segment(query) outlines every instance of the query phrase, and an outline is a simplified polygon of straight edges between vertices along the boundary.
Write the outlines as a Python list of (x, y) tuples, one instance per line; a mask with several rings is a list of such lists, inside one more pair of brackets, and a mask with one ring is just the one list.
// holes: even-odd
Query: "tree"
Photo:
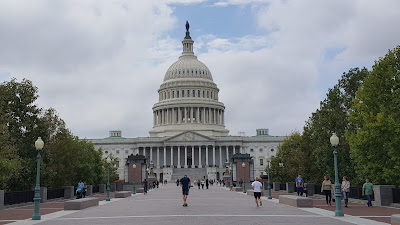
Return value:
[(350, 121), (358, 128), (353, 130), (349, 130), (346, 135), (349, 140), (351, 151), (351, 155), (354, 159), (356, 163), (356, 171), (359, 176), (363, 178), (370, 178), (374, 183), (381, 184), (391, 184), (400, 185), (400, 85), (400, 45), (393, 50), (389, 50), (385, 57), (381, 58), (375, 62), (372, 70), (356, 93), (353, 110), (350, 111)]

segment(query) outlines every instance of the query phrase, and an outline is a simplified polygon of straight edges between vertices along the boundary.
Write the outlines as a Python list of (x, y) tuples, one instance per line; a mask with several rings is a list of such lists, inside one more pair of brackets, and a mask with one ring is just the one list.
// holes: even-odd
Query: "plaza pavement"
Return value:
[[(165, 185), (160, 185), (160, 188), (149, 191), (148, 195), (138, 194), (129, 198), (119, 199), (112, 198), (110, 202), (101, 201), (99, 206), (80, 210), (65, 211), (59, 208), (56, 212), (42, 215), (42, 221), (33, 221), (28, 219), (15, 222), (9, 221), (9, 225), (18, 225), (39, 224), (43, 225), (74, 224), (94, 224), (98, 225), (105, 224), (145, 224), (150, 225), (161, 224), (165, 225), (172, 224), (177, 225), (198, 224), (217, 225), (230, 224), (228, 225), (245, 224), (255, 225), (262, 224), (276, 224), (283, 225), (304, 224), (343, 225), (352, 224), (375, 225), (388, 224), (365, 218), (373, 216), (376, 209), (385, 207), (362, 208), (365, 215), (352, 216), (346, 215), (340, 218), (333, 216), (334, 206), (329, 207), (321, 206), (302, 209), (280, 204), (277, 199), (268, 200), (263, 196), (263, 207), (256, 207), (253, 197), (239, 192), (231, 192), (226, 188), (218, 186), (210, 186), (210, 189), (199, 189), (195, 187), (191, 188), (188, 200), (189, 207), (183, 207), (181, 188), (172, 183)], [(10, 210), (9, 212), (16, 211), (12, 209), (0, 210), (0, 216), (5, 215), (4, 211)], [(314, 205), (318, 203), (322, 199), (314, 199)], [(28, 210), (30, 217), (34, 210)], [(62, 205), (60, 201), (52, 205)], [(273, 193), (276, 197), (281, 193)], [(0, 218), (0, 222), (7, 222)]]

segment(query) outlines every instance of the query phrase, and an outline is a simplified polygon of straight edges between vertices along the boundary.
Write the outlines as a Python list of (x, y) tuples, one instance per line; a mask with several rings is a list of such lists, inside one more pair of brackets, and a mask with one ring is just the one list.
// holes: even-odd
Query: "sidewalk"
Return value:
[[(24, 220), (32, 218), (34, 205), (33, 206), (33, 203), (28, 205), (16, 207), (8, 208), (1, 210), (0, 211), (0, 225), (7, 224), (21, 220)], [(40, 203), (40, 213), (42, 216), (48, 214), (64, 210), (64, 202), (71, 199), (60, 199), (60, 200), (45, 202), (47, 203)], [(87, 197), (95, 197), (99, 198), (99, 201), (102, 201), (106, 199), (106, 193), (101, 194), (97, 193), (95, 194)], [(110, 198), (114, 198), (114, 193), (110, 191)]]
[(181, 188), (172, 183), (167, 185), (160, 185), (160, 189), (152, 189), (147, 195), (139, 194), (126, 198), (114, 198), (109, 202), (104, 201), (106, 197), (105, 194), (96, 196), (102, 200), (98, 206), (80, 210), (63, 210), (63, 201), (58, 201), (41, 204), (42, 221), (34, 221), (30, 219), (33, 213), (33, 205), (0, 210), (0, 224), (19, 225), (27, 225), (38, 224), (45, 225), (94, 224), (98, 225), (107, 224), (116, 224), (121, 225), (125, 224), (168, 225), (178, 225), (197, 224), (218, 225), (225, 224), (234, 225), (253, 224), (306, 225), (313, 224), (336, 225), (349, 225), (353, 224), (372, 225), (382, 225), (390, 223), (390, 215), (400, 213), (400, 209), (381, 207), (368, 208), (365, 204), (351, 203), (349, 208), (342, 208), (346, 215), (342, 217), (334, 217), (335, 206), (326, 206), (325, 199), (318, 196), (313, 197), (315, 208), (298, 208), (278, 203), (279, 195), (285, 195), (289, 193), (279, 192), (271, 192), (274, 199), (268, 200), (263, 196), (263, 207), (256, 207), (254, 197), (238, 192), (232, 192), (225, 188), (218, 186), (210, 186), (210, 189), (199, 189), (195, 187), (191, 188), (188, 199), (189, 207), (182, 207), (182, 199)]
[[(354, 202), (350, 200), (347, 208), (344, 207), (344, 203), (342, 200), (342, 209), (345, 215), (349, 215), (367, 219), (386, 223), (390, 224), (391, 215), (396, 214), (400, 214), (400, 208), (389, 207), (383, 206), (379, 206), (367, 207), (366, 203)], [(331, 206), (327, 206), (325, 196), (320, 195), (308, 196), (313, 199), (313, 203), (314, 207), (322, 209), (327, 210), (334, 212), (336, 208), (336, 203), (333, 201)], [(279, 195), (296, 195), (296, 193), (288, 193), (281, 191), (277, 192), (271, 191), (271, 194), (273, 198), (279, 199)]]

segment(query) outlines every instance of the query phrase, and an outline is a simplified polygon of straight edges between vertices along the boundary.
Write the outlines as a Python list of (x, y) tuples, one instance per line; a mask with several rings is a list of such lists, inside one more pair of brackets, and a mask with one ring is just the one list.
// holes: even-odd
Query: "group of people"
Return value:
[[(335, 193), (335, 189), (334, 185), (330, 180), (328, 176), (324, 176), (324, 179), (321, 186), (321, 193), (325, 193), (324, 194), (326, 198), (326, 203), (329, 207), (330, 206), (332, 201), (332, 193), (333, 195)], [(367, 199), (367, 205), (368, 207), (372, 207), (372, 197), (374, 193), (374, 189), (373, 184), (368, 180), (370, 179), (366, 179), (364, 185), (363, 183), (362, 192), (362, 196), (365, 196)], [(348, 201), (350, 194), (350, 180), (349, 182), (346, 176), (344, 176), (340, 187), (341, 194), (343, 197), (345, 204), (346, 209), (348, 206)], [(297, 195), (302, 196), (305, 189), (304, 181), (300, 174), (299, 174), (297, 178), (296, 179), (296, 183)], [(334, 197), (333, 201), (335, 201)]]

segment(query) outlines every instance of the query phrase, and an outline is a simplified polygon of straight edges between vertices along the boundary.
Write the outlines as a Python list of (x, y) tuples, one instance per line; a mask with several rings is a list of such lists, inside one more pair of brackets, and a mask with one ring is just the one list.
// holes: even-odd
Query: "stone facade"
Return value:
[(225, 105), (219, 101), (219, 89), (213, 81), (212, 75), (208, 67), (198, 60), (193, 51), (193, 41), (188, 30), (185, 38), (182, 42), (183, 48), (182, 56), (167, 70), (163, 82), (158, 90), (159, 100), (153, 107), (153, 128), (149, 133), (151, 137), (124, 138), (121, 131), (110, 131), (109, 137), (102, 139), (90, 139), (97, 149), (102, 148), (104, 158), (111, 154), (119, 158), (118, 173), (120, 178), (128, 182), (132, 179), (129, 164), (127, 160), (129, 155), (144, 155), (148, 164), (154, 166), (153, 171), (158, 179), (169, 180), (175, 178), (173, 174), (186, 173), (185, 169), (198, 168), (196, 175), (203, 174), (210, 179), (222, 179), (227, 163), (232, 162), (232, 156), (237, 153), (250, 154), (253, 160), (253, 167), (254, 176), (258, 176), (264, 173), (266, 166), (265, 157), (276, 155), (277, 147), (283, 142), (284, 136), (270, 136), (267, 129), (257, 129), (257, 136), (228, 136), (229, 132), (225, 127)]

